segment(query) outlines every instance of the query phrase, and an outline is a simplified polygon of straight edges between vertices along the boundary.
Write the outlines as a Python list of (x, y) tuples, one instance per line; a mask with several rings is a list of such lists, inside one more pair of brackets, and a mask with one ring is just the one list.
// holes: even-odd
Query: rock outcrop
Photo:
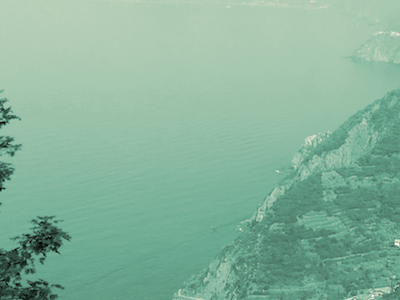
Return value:
[(239, 237), (229, 245), (210, 263), (209, 267), (187, 281), (184, 286), (172, 299), (236, 300), (275, 299), (344, 299), (373, 292), (384, 290), (391, 291), (400, 277), (400, 250), (394, 243), (400, 236), (400, 90), (395, 90), (355, 114), (335, 131), (309, 137), (293, 159), (291, 171), (269, 195), (250, 219), (242, 222)]
[(377, 32), (374, 36), (373, 36), (365, 43), (361, 46), (353, 53), (352, 58), (356, 60), (376, 62), (384, 62), (396, 64), (400, 64), (400, 33), (393, 31)]

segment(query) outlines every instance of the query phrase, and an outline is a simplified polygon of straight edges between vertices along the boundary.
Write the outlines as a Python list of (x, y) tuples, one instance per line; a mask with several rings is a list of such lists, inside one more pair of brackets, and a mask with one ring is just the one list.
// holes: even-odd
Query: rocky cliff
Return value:
[(191, 299), (215, 300), (220, 299), (291, 299), (343, 299), (358, 295), (386, 293), (393, 290), (400, 275), (400, 249), (394, 243), (400, 236), (400, 90), (395, 90), (355, 114), (335, 131), (309, 137), (293, 159), (291, 171), (269, 195), (250, 219), (242, 222), (239, 237), (223, 249), (205, 270), (189, 279), (182, 288), (172, 297), (176, 300)]
[(379, 32), (370, 38), (367, 42), (362, 45), (353, 53), (352, 58), (358, 60), (367, 61), (384, 62), (398, 64), (400, 63), (400, 33), (393, 31)]

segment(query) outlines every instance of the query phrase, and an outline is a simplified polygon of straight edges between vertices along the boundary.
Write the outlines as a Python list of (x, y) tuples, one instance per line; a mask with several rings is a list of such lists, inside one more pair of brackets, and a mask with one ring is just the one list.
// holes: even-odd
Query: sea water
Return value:
[(170, 299), (186, 279), (204, 268), (217, 253), (239, 235), (237, 225), (252, 215), (258, 205), (284, 175), (275, 171), (290, 165), (291, 158), (307, 136), (336, 128), (358, 110), (400, 85), (400, 71), (397, 66), (355, 63), (345, 58), (368, 38), (374, 29), (357, 19), (327, 11), (238, 5), (130, 3), (126, 2), (50, 1), (0, 0), (0, 84), (14, 111), (23, 121), (13, 121), (2, 130), (2, 135), (12, 135), (24, 147), (15, 157), (2, 159), (14, 164), (17, 170), (1, 193), (0, 235), (1, 247), (8, 249), (18, 246), (7, 238), (30, 231), (28, 221), (37, 216), (56, 215), (61, 228), (72, 236), (71, 242), (65, 242), (59, 254), (49, 255), (44, 266), (38, 266), (37, 277), (66, 286), (64, 291), (54, 290), (65, 300)]

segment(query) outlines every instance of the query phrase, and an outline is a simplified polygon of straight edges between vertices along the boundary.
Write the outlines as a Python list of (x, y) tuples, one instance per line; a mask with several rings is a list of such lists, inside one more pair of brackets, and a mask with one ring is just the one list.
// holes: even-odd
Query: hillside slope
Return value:
[(387, 292), (394, 283), (393, 275), (400, 279), (400, 249), (393, 244), (400, 237), (400, 90), (395, 90), (358, 112), (332, 133), (320, 134), (307, 138), (305, 143), (294, 157), (289, 175), (273, 190), (250, 219), (243, 222), (240, 236), (223, 250), (210, 264), (208, 268), (189, 279), (185, 286), (174, 295), (173, 299), (246, 299), (342, 299), (377, 288), (386, 287)]
[(352, 58), (358, 60), (367, 61), (384, 62), (398, 64), (400, 63), (400, 33), (393, 31), (388, 31), (384, 32), (379, 32), (373, 36), (365, 43), (358, 48), (353, 54)]

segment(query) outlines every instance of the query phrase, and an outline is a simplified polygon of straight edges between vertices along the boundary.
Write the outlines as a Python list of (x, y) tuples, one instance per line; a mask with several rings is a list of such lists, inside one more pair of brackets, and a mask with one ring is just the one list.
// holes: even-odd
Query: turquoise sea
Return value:
[(50, 255), (44, 266), (38, 266), (38, 277), (65, 286), (63, 291), (56, 290), (63, 300), (170, 299), (186, 279), (206, 267), (209, 261), (238, 235), (237, 224), (249, 217), (282, 177), (276, 170), (289, 164), (294, 153), (308, 135), (336, 128), (350, 116), (390, 90), (400, 86), (400, 68), (388, 65), (355, 63), (343, 57), (349, 55), (373, 33), (374, 29), (359, 19), (329, 11), (238, 5), (132, 3), (128, 2), (56, 0), (52, 1), (0, 0), (0, 86), (16, 114), (22, 118), (3, 129), (2, 135), (12, 135), (24, 148), (15, 157), (2, 159), (15, 164), (16, 172), (0, 196), (0, 247), (10, 249), (16, 245), (7, 238), (27, 232), (31, 224), (27, 222), (37, 216), (55, 215), (64, 222), (59, 225), (73, 237), (61, 249), (61, 255)]

